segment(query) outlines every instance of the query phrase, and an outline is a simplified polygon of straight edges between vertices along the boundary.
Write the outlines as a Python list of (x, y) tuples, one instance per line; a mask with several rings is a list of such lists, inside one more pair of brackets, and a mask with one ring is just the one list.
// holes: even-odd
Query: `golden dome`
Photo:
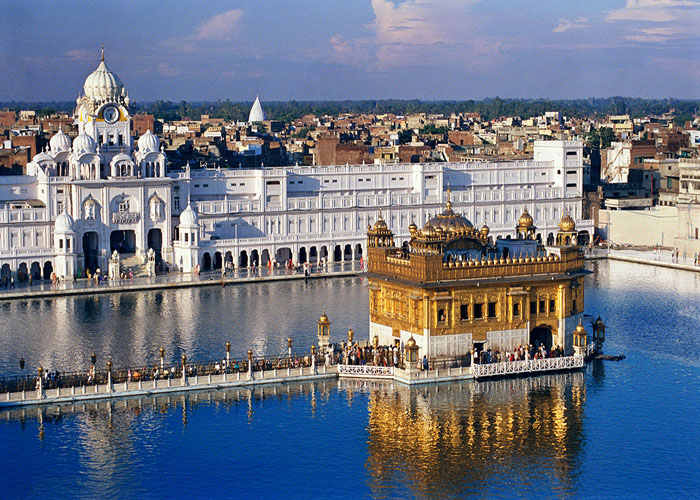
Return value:
[(417, 226), (413, 220), (409, 226), (409, 232), (412, 236), (417, 230)]
[(414, 347), (416, 344), (415, 338), (411, 337), (407, 340), (406, 345), (408, 347)]
[(382, 229), (385, 230), (387, 229), (387, 225), (382, 216), (381, 208), (379, 214), (379, 215), (377, 220), (374, 225), (374, 230)]
[(431, 234), (440, 228), (442, 232), (460, 233), (474, 227), (469, 220), (462, 216), (457, 214), (449, 207), (452, 204), (448, 201), (448, 207), (441, 213), (429, 219), (423, 227), (422, 232), (425, 234)]
[(518, 221), (518, 226), (520, 227), (529, 228), (534, 226), (534, 221), (532, 217), (528, 212), (527, 208), (525, 208), (523, 212)]
[(325, 312), (325, 308), (322, 314), (319, 318), (319, 322), (324, 323), (328, 322), (329, 320)]
[(585, 328), (582, 323), (582, 320), (579, 320), (579, 322), (577, 326), (576, 327), (575, 332), (579, 334), (585, 334), (586, 332)]
[(562, 218), (560, 224), (559, 222), (559, 227), (561, 231), (568, 232), (572, 232), (576, 230), (574, 220), (572, 219), (567, 211), (566, 215)]

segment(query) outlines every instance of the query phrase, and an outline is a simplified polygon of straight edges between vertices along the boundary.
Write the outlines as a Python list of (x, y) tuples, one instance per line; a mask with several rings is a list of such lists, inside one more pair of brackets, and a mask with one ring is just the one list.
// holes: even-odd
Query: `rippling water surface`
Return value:
[[(332, 382), (225, 391), (50, 408), (0, 411), (0, 497), (176, 497), (337, 498), (360, 497), (389, 498), (537, 497), (576, 498), (697, 498), (700, 485), (700, 288), (696, 274), (617, 262), (592, 263), (586, 290), (586, 313), (601, 314), (608, 325), (606, 352), (627, 354), (625, 362), (594, 362), (583, 372), (516, 379), (436, 385), (411, 389), (399, 385)], [(161, 344), (173, 360), (185, 351), (192, 360), (223, 355), (223, 343), (231, 341), (237, 356), (252, 346), (257, 352), (283, 352), (289, 334), (301, 348), (315, 342), (315, 322), (324, 305), (333, 324), (332, 337), (340, 339), (351, 325), (359, 338), (367, 338), (367, 282), (359, 279), (287, 283), (6, 303), (0, 304), (0, 373), (19, 373), (17, 361), (23, 355), (29, 366), (86, 366), (92, 349), (105, 361), (107, 356), (132, 364), (153, 362)]]

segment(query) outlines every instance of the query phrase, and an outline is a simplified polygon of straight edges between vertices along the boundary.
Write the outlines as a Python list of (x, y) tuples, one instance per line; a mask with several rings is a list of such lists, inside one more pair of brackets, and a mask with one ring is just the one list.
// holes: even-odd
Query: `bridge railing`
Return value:
[(394, 373), (394, 366), (389, 366), (359, 365), (350, 365), (338, 364), (338, 374), (341, 376), (350, 376), (373, 377), (392, 377)]
[[(162, 380), (182, 377), (182, 363), (162, 363), (158, 362), (137, 366), (111, 368), (111, 380), (113, 384), (153, 380)], [(49, 370), (42, 379), (44, 389), (65, 388), (108, 384), (108, 371), (89, 368), (83, 371), (67, 372)], [(248, 372), (248, 358), (232, 357), (227, 363), (226, 359), (186, 364), (187, 377), (215, 375), (226, 373)], [(291, 357), (287, 354), (274, 356), (253, 357), (252, 362), (252, 372), (270, 371), (277, 369), (307, 368), (312, 366), (311, 353), (293, 353)], [(16, 393), (24, 391), (33, 391), (37, 389), (38, 375), (0, 377), (0, 393)], [(316, 365), (321, 366), (326, 363), (326, 354), (316, 354)], [(328, 360), (328, 364), (336, 364), (337, 358), (331, 355)]]
[(578, 355), (561, 357), (534, 359), (518, 361), (481, 364), (475, 364), (471, 370), (475, 378), (512, 375), (524, 373), (552, 371), (566, 369), (582, 368), (584, 365), (584, 357)]

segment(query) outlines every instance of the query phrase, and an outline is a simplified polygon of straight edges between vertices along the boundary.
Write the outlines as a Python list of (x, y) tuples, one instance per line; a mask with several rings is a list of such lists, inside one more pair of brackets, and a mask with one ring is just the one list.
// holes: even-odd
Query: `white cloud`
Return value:
[(199, 25), (193, 38), (196, 39), (222, 39), (226, 40), (231, 39), (236, 32), (239, 22), (243, 14), (243, 9), (234, 9), (213, 16)]
[(627, 0), (625, 7), (607, 12), (605, 20), (608, 22), (621, 21), (670, 22), (681, 22), (686, 21), (689, 13), (696, 9), (700, 9), (700, 2), (693, 0)]
[(477, 17), (470, 9), (478, 0), (461, 1), (449, 0), (409, 0), (396, 4), (390, 0), (371, 0), (375, 18), (369, 28), (376, 34), (373, 41), (376, 67), (383, 68), (400, 66), (427, 67), (438, 67), (448, 65), (471, 65), (472, 69), (495, 63), (501, 44), (497, 41), (478, 32)]
[(568, 31), (574, 29), (582, 29), (588, 27), (588, 19), (584, 17), (580, 17), (574, 20), (570, 20), (563, 18), (559, 18), (559, 23), (553, 30), (554, 33), (560, 33)]
[(64, 55), (73, 60), (81, 60), (98, 57), (99, 55), (99, 51), (84, 49), (76, 49), (64, 53)]

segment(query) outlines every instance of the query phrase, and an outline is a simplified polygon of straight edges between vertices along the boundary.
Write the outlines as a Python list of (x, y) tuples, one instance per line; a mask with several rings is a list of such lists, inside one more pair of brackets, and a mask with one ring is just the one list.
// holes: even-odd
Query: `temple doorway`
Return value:
[(530, 336), (530, 344), (536, 348), (543, 343), (548, 352), (551, 350), (553, 340), (552, 331), (551, 327), (545, 325), (541, 325), (536, 327), (531, 331)]
[(99, 266), (98, 258), (99, 256), (98, 246), (99, 238), (97, 232), (92, 231), (84, 233), (82, 240), (84, 257), (85, 269), (90, 271), (93, 274)]
[(135, 230), (114, 230), (110, 236), (110, 252), (117, 251), (121, 254), (133, 254), (136, 250)]

